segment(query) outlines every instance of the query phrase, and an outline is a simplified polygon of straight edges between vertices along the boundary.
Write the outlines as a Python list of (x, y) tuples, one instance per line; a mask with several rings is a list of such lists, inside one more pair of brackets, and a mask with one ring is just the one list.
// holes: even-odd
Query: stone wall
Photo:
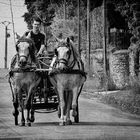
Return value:
[[(91, 73), (94, 75), (96, 73), (104, 71), (103, 70), (103, 49), (95, 49), (97, 50), (91, 51), (90, 58), (90, 65)], [(81, 52), (81, 57), (84, 63), (85, 67), (85, 71), (88, 72), (88, 65), (86, 56), (86, 52), (84, 51)]]
[(126, 88), (129, 84), (129, 51), (127, 50), (121, 50), (117, 51), (113, 53), (110, 54), (109, 61), (110, 77), (116, 89), (121, 89)]

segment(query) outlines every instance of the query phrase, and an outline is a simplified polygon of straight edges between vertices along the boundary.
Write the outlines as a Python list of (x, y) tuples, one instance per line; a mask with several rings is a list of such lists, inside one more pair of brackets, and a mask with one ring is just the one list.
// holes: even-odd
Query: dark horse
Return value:
[[(34, 113), (31, 109), (32, 96), (34, 92), (34, 91), (40, 82), (41, 78), (35, 71), (36, 61), (35, 52), (35, 48), (34, 43), (31, 39), (27, 38), (20, 38), (17, 43), (16, 48), (17, 52), (16, 59), (16, 63), (13, 69), (12, 70), (12, 75), (11, 73), (9, 77), (9, 81), (12, 91), (13, 99), (13, 103), (14, 109), (13, 114), (15, 118), (15, 125), (18, 125), (18, 113), (19, 115), (18, 107), (20, 107), (21, 115), (21, 126), (25, 126), (24, 109), (25, 107), (27, 110), (27, 122), (28, 126), (31, 126), (31, 122), (35, 121), (34, 120)], [(30, 111), (31, 113), (31, 118), (30, 115)]]

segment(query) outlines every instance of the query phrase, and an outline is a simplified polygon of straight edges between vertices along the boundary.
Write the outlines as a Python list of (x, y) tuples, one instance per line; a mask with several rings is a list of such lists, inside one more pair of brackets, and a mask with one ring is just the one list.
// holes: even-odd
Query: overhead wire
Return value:
[[(3, 4), (9, 6), (10, 4), (4, 2), (0, 2), (0, 4)], [(19, 7), (23, 7), (25, 5), (13, 5), (11, 6)]]
[[(12, 17), (1, 16), (0, 17), (3, 18), (10, 18)], [(19, 17), (13, 17), (15, 19), (21, 18), (23, 16)]]
[(15, 45), (16, 45), (15, 35), (15, 31), (14, 22), (13, 15), (12, 4), (11, 0), (8, 1), (10, 1), (10, 5), (11, 15), (13, 28), (14, 41)]

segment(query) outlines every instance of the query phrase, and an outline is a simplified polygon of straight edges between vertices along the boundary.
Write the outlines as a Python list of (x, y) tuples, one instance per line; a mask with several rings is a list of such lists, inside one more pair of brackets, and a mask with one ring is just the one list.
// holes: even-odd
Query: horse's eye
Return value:
[(70, 55), (71, 52), (69, 51), (71, 50), (67, 51), (67, 55)]

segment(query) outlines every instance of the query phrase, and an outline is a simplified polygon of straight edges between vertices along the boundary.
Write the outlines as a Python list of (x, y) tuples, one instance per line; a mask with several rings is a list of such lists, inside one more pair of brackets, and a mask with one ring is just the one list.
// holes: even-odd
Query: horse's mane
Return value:
[(81, 58), (76, 48), (75, 46), (74, 48), (74, 44), (72, 40), (70, 40), (70, 45), (74, 53), (75, 57), (78, 61), (79, 58), (80, 60)]
[(18, 53), (18, 47), (17, 47), (20, 42), (25, 42), (29, 43), (29, 51), (31, 59), (33, 62), (36, 62), (35, 52), (36, 50), (35, 44), (33, 40), (29, 38), (23, 37), (22, 37), (17, 41), (16, 46), (16, 50)]

